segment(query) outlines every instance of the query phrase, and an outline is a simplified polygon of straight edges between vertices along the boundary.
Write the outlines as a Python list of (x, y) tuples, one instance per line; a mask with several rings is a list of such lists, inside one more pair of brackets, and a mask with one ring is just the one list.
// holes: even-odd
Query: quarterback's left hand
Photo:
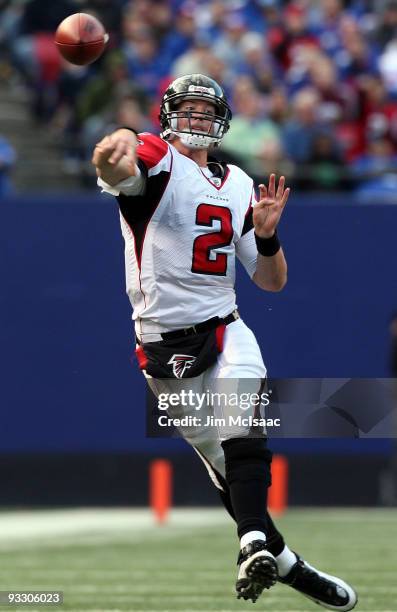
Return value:
[(273, 236), (290, 193), (290, 188), (285, 189), (285, 177), (281, 176), (276, 191), (276, 178), (275, 174), (271, 174), (269, 180), (268, 188), (263, 184), (259, 184), (260, 194), (260, 198), (253, 208), (253, 220), (255, 233), (262, 238), (269, 238)]

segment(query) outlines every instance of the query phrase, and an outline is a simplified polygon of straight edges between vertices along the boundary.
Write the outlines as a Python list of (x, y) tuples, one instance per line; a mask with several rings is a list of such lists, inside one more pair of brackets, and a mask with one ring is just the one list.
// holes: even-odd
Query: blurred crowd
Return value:
[[(93, 147), (102, 136), (118, 126), (130, 126), (140, 131), (159, 131), (158, 108), (164, 90), (173, 78), (189, 73), (200, 72), (215, 78), (225, 89), (233, 111), (233, 121), (219, 153), (223, 158), (239, 164), (261, 182), (270, 171), (285, 174), (294, 188), (326, 191), (353, 190), (376, 198), (379, 193), (397, 190), (397, 0), (169, 0), (0, 0), (0, 45), (3, 56), (30, 92), (31, 110), (34, 119), (51, 129), (63, 144), (65, 170), (86, 176)], [(53, 34), (58, 24), (69, 14), (80, 11), (95, 14), (104, 24), (110, 35), (109, 47), (100, 60), (88, 67), (78, 67), (61, 60), (53, 43)]]

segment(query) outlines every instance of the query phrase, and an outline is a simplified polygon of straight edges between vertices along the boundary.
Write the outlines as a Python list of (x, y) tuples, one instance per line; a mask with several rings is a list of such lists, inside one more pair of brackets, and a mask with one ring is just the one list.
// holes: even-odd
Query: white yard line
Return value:
[(19, 548), (18, 544), (25, 545), (29, 542), (33, 544), (52, 540), (56, 543), (56, 538), (64, 539), (71, 544), (82, 543), (88, 539), (91, 543), (106, 541), (110, 538), (118, 537), (136, 540), (146, 536), (152, 532), (158, 537), (171, 535), (176, 536), (175, 531), (204, 526), (215, 526), (226, 523), (227, 517), (221, 509), (176, 509), (172, 511), (164, 527), (157, 524), (151, 511), (143, 509), (97, 509), (81, 509), (42, 511), (21, 511), (0, 513), (0, 549)]
[(373, 522), (382, 522), (389, 521), (397, 526), (397, 516), (394, 508), (382, 508), (382, 509), (367, 507), (369, 508), (355, 507), (350, 508), (330, 507), (322, 508), (306, 507), (301, 508), (294, 508), (286, 512), (285, 517), (293, 517), (293, 521), (312, 522), (355, 522), (360, 518), (366, 521)]
[[(30, 547), (39, 545), (54, 546), (61, 544), (65, 546), (80, 544), (101, 544), (113, 539), (124, 539), (135, 542), (145, 538), (157, 537), (166, 540), (185, 530), (205, 526), (227, 525), (228, 519), (222, 508), (181, 508), (173, 509), (164, 527), (157, 524), (151, 511), (147, 509), (115, 508), (108, 509), (100, 508), (82, 508), (80, 509), (0, 512), (0, 550), (18, 549), (22, 546)], [(288, 511), (285, 518), (292, 519), (295, 524), (320, 522), (337, 523), (356, 522), (361, 515), (368, 522), (389, 522), (397, 525), (396, 511), (365, 509), (323, 509), (320, 515), (311, 508)]]

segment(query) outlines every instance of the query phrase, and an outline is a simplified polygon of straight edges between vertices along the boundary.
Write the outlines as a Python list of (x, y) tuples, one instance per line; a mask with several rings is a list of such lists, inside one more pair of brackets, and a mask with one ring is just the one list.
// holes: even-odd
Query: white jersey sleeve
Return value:
[(252, 215), (253, 217), (253, 212), (252, 208), (256, 202), (256, 198), (254, 188), (252, 190), (251, 201), (245, 217), (242, 233), (240, 238), (236, 244), (236, 256), (242, 264), (250, 277), (252, 277), (256, 269), (258, 252), (257, 250), (254, 233)]
[(138, 165), (136, 165), (136, 174), (127, 178), (112, 186), (105, 182), (102, 178), (98, 177), (97, 182), (98, 186), (101, 187), (102, 191), (114, 196), (119, 196), (121, 192), (123, 195), (132, 196), (140, 195), (144, 193), (146, 182), (146, 178), (142, 172)]
[(154, 176), (161, 171), (170, 171), (170, 155), (167, 155), (168, 151), (168, 145), (157, 136), (147, 133), (138, 134), (137, 151), (138, 162), (136, 166), (136, 175), (127, 178), (115, 185), (111, 186), (98, 176), (97, 183), (104, 193), (105, 192), (117, 197), (121, 195), (134, 197), (145, 194), (147, 180), (149, 177)]

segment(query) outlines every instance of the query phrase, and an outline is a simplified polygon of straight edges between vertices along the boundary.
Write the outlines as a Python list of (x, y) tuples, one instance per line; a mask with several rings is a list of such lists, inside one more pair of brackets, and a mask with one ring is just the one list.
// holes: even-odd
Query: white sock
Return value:
[(259, 531), (250, 531), (242, 536), (240, 540), (240, 548), (242, 549), (248, 544), (255, 540), (259, 540), (266, 541), (266, 536), (263, 532)]
[(279, 555), (275, 557), (280, 577), (285, 577), (289, 572), (293, 566), (297, 561), (296, 555), (285, 545), (284, 549)]

